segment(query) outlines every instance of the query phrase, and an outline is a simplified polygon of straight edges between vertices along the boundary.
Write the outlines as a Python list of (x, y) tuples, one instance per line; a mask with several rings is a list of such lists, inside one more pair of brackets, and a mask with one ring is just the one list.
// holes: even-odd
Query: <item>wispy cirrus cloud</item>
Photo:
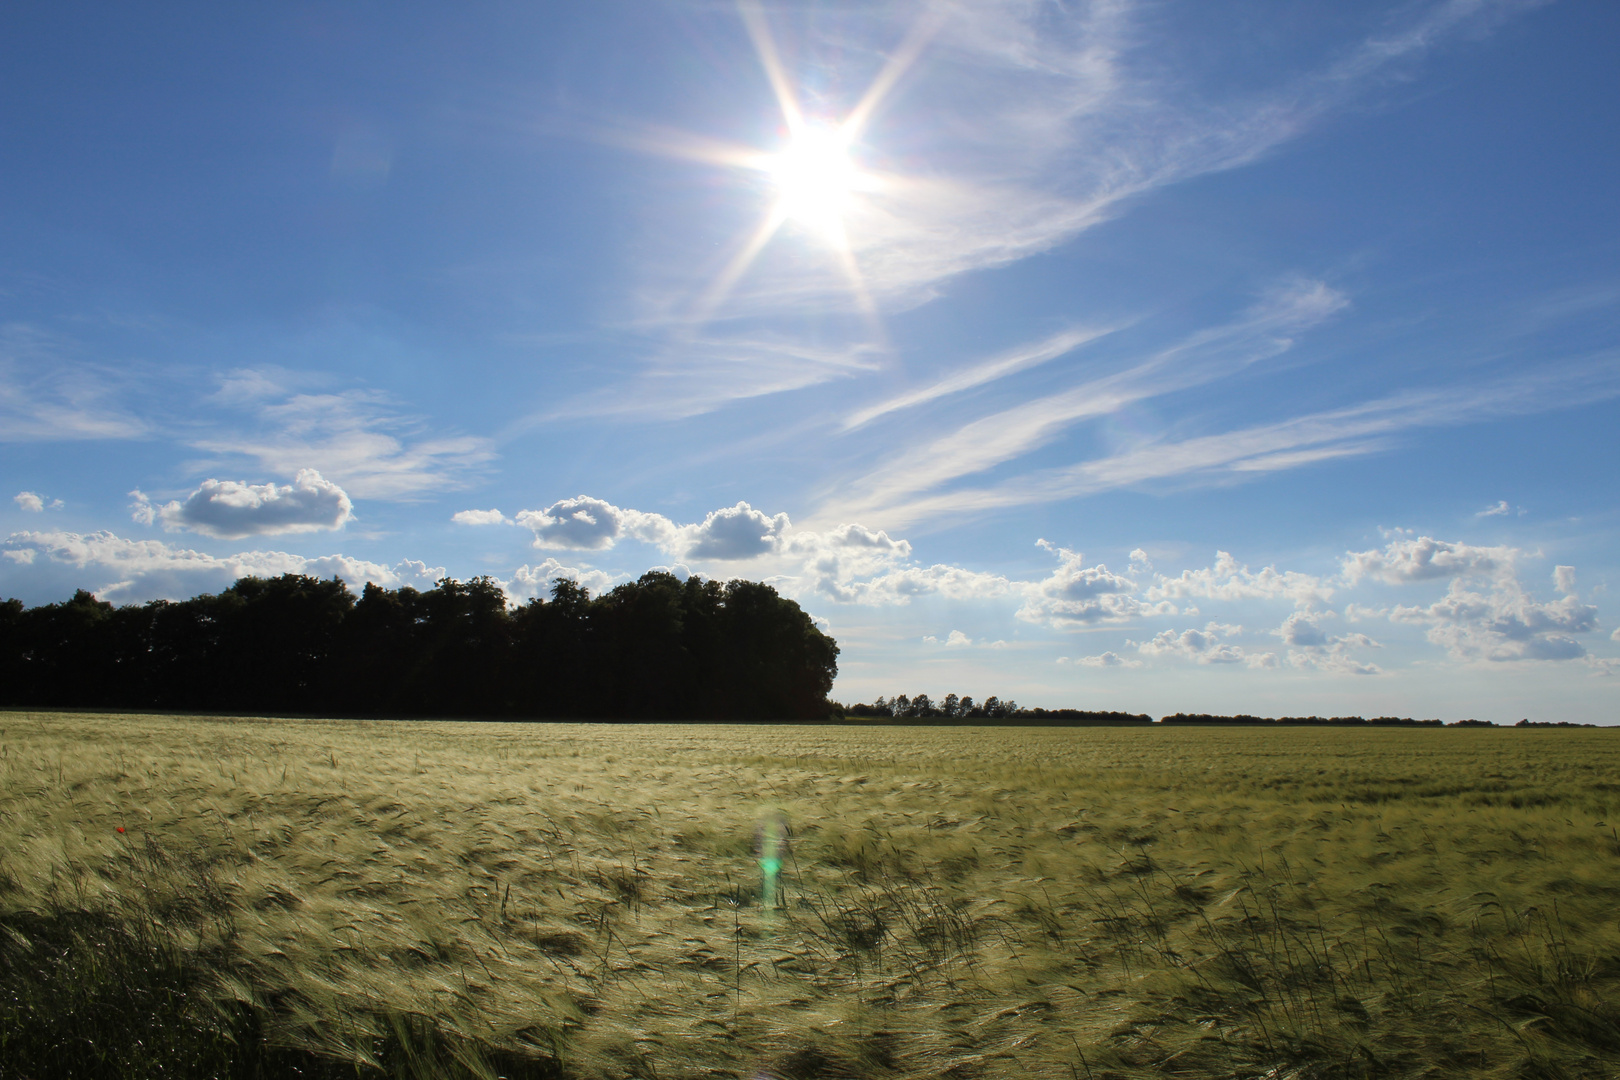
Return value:
[(872, 342), (828, 345), (795, 341), (775, 335), (753, 334), (733, 337), (711, 335), (681, 340), (658, 347), (634, 378), (569, 400), (555, 409), (526, 418), (514, 426), (520, 430), (540, 423), (588, 417), (679, 419), (707, 413), (723, 405), (877, 372), (887, 348)]
[(1229, 376), (1291, 349), (1296, 337), (1347, 306), (1346, 296), (1319, 281), (1295, 280), (1282, 284), (1233, 322), (1197, 332), (1113, 374), (1089, 379), (1068, 389), (992, 413), (917, 446), (852, 485), (853, 495), (840, 498), (835, 514), (845, 517), (884, 517), (920, 494), (1023, 456), (1052, 441), (1077, 423), (1111, 414), (1133, 403), (1182, 390)]
[[(821, 512), (847, 516), (858, 513), (891, 529), (943, 516), (1048, 502), (1152, 482), (1171, 482), (1193, 477), (1229, 481), (1387, 449), (1400, 434), (1413, 429), (1460, 424), (1565, 407), (1573, 400), (1595, 401), (1620, 395), (1620, 363), (1610, 355), (1593, 362), (1576, 364), (1533, 378), (1508, 378), (1481, 386), (1407, 391), (1351, 406), (1205, 436), (1162, 442), (1056, 469), (1044, 469), (991, 486), (952, 489), (922, 495), (927, 486), (942, 487), (961, 472), (932, 466), (926, 461), (855, 486), (861, 496), (829, 503)], [(1036, 441), (1013, 433), (1000, 444), (1018, 451)], [(980, 460), (1008, 460), (1013, 454), (997, 457), (979, 454)], [(959, 453), (964, 457), (979, 453), (968, 447)]]
[(843, 420), (843, 429), (847, 431), (862, 426), (891, 413), (910, 408), (998, 380), (1068, 354), (1088, 343), (1113, 332), (1115, 328), (1099, 329), (1074, 328), (1061, 331), (1046, 338), (1008, 350), (986, 360), (955, 371), (929, 384), (855, 411)]
[[(1187, 75), (1166, 70), (1150, 4), (1105, 0), (1058, 7), (1023, 1), (928, 8), (919, 23), (915, 12), (801, 22), (798, 54), (864, 58), (882, 72), (861, 106), (841, 105), (862, 115), (852, 157), (866, 181), (844, 208), (836, 245), (785, 229), (737, 220), (735, 250), (722, 267), (694, 264), (688, 235), (675, 229), (667, 257), (648, 252), (636, 323), (655, 341), (661, 328), (679, 341), (699, 336), (741, 358), (756, 355), (771, 375), (762, 381), (741, 365), (662, 363), (663, 346), (652, 346), (641, 379), (663, 390), (629, 397), (647, 403), (679, 401), (678, 415), (693, 415), (757, 393), (812, 385), (849, 374), (816, 358), (760, 344), (753, 332), (715, 329), (785, 316), (851, 315), (849, 343), (879, 342), (861, 320), (926, 303), (959, 275), (1008, 265), (1049, 250), (1117, 215), (1153, 190), (1255, 162), (1411, 69), (1433, 50), (1465, 32), (1482, 32), (1541, 0), (1450, 0), (1402, 8), (1361, 40), (1264, 89), (1222, 96)], [(621, 123), (603, 128), (606, 141), (759, 176), (775, 147), (750, 147), (648, 127), (643, 137)], [(757, 12), (749, 18), (750, 37), (786, 109), (801, 73), (784, 67), (771, 42), (770, 20)], [(849, 414), (851, 428), (882, 414), (881, 405)], [(733, 203), (751, 215), (764, 197), (757, 193)], [(897, 79), (906, 82), (907, 95), (883, 100)], [(859, 74), (845, 70), (843, 82), (859, 87)], [(911, 403), (903, 394), (886, 404), (899, 409)], [(827, 122), (845, 119), (832, 102)], [(937, 392), (953, 392), (947, 376)]]
[(132, 411), (119, 392), (124, 382), (122, 373), (112, 367), (85, 363), (72, 357), (70, 344), (52, 332), (25, 323), (0, 324), (0, 442), (19, 443), (126, 439), (143, 438), (152, 433), (152, 426)]
[(294, 476), (304, 469), (315, 469), (355, 497), (390, 500), (410, 500), (464, 487), (475, 481), (497, 457), (493, 440), (484, 435), (432, 434), (423, 420), (402, 412), (388, 395), (361, 389), (325, 393), (294, 389), (276, 372), (235, 372), (222, 381), (219, 395), (247, 419), (234, 425), (213, 421), (195, 425), (182, 437), (191, 447), (221, 457), (225, 463), (244, 458), (271, 474)]

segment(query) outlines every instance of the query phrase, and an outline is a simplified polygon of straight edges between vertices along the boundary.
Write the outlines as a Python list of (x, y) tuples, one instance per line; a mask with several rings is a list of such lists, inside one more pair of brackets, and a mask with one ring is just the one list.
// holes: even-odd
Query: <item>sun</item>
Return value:
[(842, 234), (843, 219), (850, 206), (853, 194), (868, 185), (850, 156), (847, 136), (841, 127), (806, 125), (799, 130), (787, 147), (769, 159), (767, 171), (776, 185), (779, 202), (777, 212), (784, 220), (795, 222), (825, 236)]
[(835, 121), (807, 115), (800, 103), (800, 96), (779, 55), (759, 0), (737, 0), (738, 10), (776, 98), (787, 138), (776, 151), (666, 134), (649, 136), (644, 144), (648, 150), (759, 172), (776, 191), (772, 204), (696, 302), (693, 320), (697, 325), (707, 321), (777, 233), (789, 223), (828, 252), (843, 271), (857, 306), (875, 321), (876, 307), (867, 290), (857, 254), (865, 247), (859, 230), (878, 219), (860, 213), (864, 200), (858, 196), (891, 194), (906, 183), (903, 177), (861, 169), (851, 149), (865, 143), (863, 136), (877, 108), (920, 54), (943, 17), (931, 13), (920, 16), (854, 107)]

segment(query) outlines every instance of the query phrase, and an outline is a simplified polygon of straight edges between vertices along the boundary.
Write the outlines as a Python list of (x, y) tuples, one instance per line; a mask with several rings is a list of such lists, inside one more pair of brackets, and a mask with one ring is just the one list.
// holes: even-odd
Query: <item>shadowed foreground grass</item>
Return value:
[(1620, 1074), (1620, 733), (1600, 731), (1064, 729), (622, 726), (205, 720), (0, 712), (0, 1077), (720, 1077), (1269, 1077), (1612, 1077)]

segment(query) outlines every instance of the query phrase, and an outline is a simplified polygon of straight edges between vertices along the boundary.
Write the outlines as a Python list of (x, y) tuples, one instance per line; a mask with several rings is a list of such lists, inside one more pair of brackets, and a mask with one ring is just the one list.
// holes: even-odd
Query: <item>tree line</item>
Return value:
[(993, 695), (976, 704), (972, 697), (950, 693), (936, 703), (926, 692), (914, 696), (898, 695), (891, 699), (880, 696), (871, 703), (861, 703), (841, 708), (845, 717), (880, 719), (911, 719), (964, 722), (996, 721), (1020, 724), (1060, 723), (1065, 724), (1145, 724), (1153, 722), (1149, 715), (1118, 712), (1103, 712), (1068, 708), (1048, 709), (1040, 707), (1023, 708), (1015, 701)]
[(498, 583), (484, 576), (463, 582), (447, 578), (428, 590), (366, 586), (357, 598), (341, 580), (288, 574), (273, 578), (243, 577), (218, 594), (116, 607), (81, 589), (71, 600), (28, 608), (15, 599), (0, 603), (0, 705), (367, 715), (639, 719), (825, 719), (840, 649), (798, 605), (762, 582), (686, 579), (656, 570), (594, 597), (574, 581), (557, 580), (550, 595), (513, 608)]

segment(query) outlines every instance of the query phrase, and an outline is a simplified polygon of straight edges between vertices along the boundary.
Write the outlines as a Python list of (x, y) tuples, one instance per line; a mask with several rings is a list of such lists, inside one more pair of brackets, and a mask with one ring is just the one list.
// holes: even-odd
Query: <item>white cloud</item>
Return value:
[[(886, 176), (880, 189), (853, 206), (847, 232), (867, 289), (892, 303), (916, 302), (934, 295), (939, 282), (962, 272), (1003, 265), (1039, 253), (1112, 216), (1121, 202), (1193, 176), (1243, 166), (1311, 128), (1324, 114), (1346, 103), (1394, 63), (1416, 59), (1467, 19), (1463, 10), (1496, 5), (1440, 4), (1424, 12), (1404, 31), (1364, 41), (1339, 63), (1245, 101), (1212, 101), (1209, 88), (1165, 76), (1146, 21), (1153, 17), (1139, 5), (1110, 3), (1056, 9), (1038, 3), (956, 5), (949, 9), (917, 75), (930, 110), (930, 129), (949, 134), (949, 144), (910, 143), (929, 162), (929, 179)], [(826, 301), (839, 282), (809, 277), (800, 264), (761, 267), (750, 299)]]
[(515, 600), (548, 596), (555, 581), (562, 579), (574, 581), (594, 595), (599, 595), (610, 587), (614, 576), (600, 570), (564, 566), (554, 558), (548, 558), (541, 563), (532, 567), (526, 564), (516, 570), (512, 581), (504, 584), (508, 595)]
[(37, 493), (28, 491), (23, 491), (14, 496), (13, 500), (22, 511), (35, 513), (42, 512), (48, 508), (54, 510), (62, 509), (64, 504), (60, 499), (52, 499), (47, 502), (45, 498)]
[(1154, 569), (1147, 553), (1142, 548), (1135, 548), (1129, 554), (1129, 568), (1132, 573), (1142, 574), (1149, 573)]
[(1511, 513), (1512, 509), (1505, 500), (1499, 500), (1496, 504), (1483, 510), (1476, 512), (1475, 517), (1480, 518), (1496, 516), (1505, 516)]
[(405, 560), (390, 566), (341, 555), (312, 558), (276, 551), (248, 551), (220, 557), (152, 540), (132, 540), (102, 531), (88, 534), (65, 532), (21, 532), (12, 534), (0, 547), (8, 558), (23, 564), (56, 563), (96, 573), (103, 582), (91, 590), (103, 600), (122, 603), (162, 598), (180, 599), (225, 588), (242, 576), (274, 576), (293, 572), (322, 578), (338, 576), (355, 589), (369, 581), (385, 587), (431, 588), (445, 573), (444, 567), (429, 567), (420, 561)]
[(890, 413), (915, 406), (996, 380), (1065, 355), (1087, 343), (1112, 332), (1112, 328), (1103, 330), (1077, 329), (1065, 330), (1039, 341), (1026, 344), (951, 374), (930, 384), (858, 410), (845, 419), (844, 430), (851, 430)]
[(1574, 567), (1557, 565), (1551, 575), (1560, 599), (1541, 603), (1528, 594), (1518, 576), (1517, 563), (1526, 553), (1507, 546), (1483, 547), (1422, 537), (1397, 537), (1382, 549), (1347, 553), (1342, 565), (1345, 579), (1353, 583), (1368, 577), (1393, 586), (1444, 580), (1449, 583), (1445, 595), (1428, 605), (1395, 604), (1387, 613), (1391, 621), (1425, 626), (1427, 639), (1445, 648), (1454, 659), (1495, 661), (1576, 659), (1586, 655), (1585, 647), (1571, 635), (1590, 633), (1597, 628), (1597, 608), (1578, 599)]
[(1516, 577), (1499, 575), (1493, 579), (1453, 578), (1444, 597), (1429, 605), (1397, 605), (1390, 613), (1391, 621), (1427, 625), (1426, 636), (1457, 660), (1565, 660), (1585, 656), (1585, 646), (1569, 635), (1588, 633), (1597, 628), (1597, 610), (1570, 593), (1555, 601), (1537, 602), (1525, 592)]
[(1251, 668), (1272, 668), (1279, 664), (1274, 652), (1254, 653), (1239, 646), (1220, 639), (1241, 633), (1242, 627), (1209, 622), (1203, 630), (1190, 629), (1177, 633), (1173, 630), (1161, 631), (1149, 640), (1141, 642), (1127, 641), (1127, 645), (1133, 645), (1141, 655), (1188, 660), (1204, 665), (1243, 664)]
[(876, 576), (868, 580), (834, 584), (836, 598), (850, 602), (873, 604), (908, 604), (913, 597), (936, 595), (953, 600), (980, 600), (997, 598), (1011, 593), (1017, 586), (1003, 576), (944, 564), (935, 564), (927, 567), (916, 566), (899, 568)]
[(1114, 374), (1090, 379), (1070, 388), (995, 413), (956, 428), (906, 452), (856, 484), (856, 495), (838, 511), (847, 516), (878, 516), (895, 503), (1025, 455), (1049, 443), (1078, 422), (1110, 414), (1138, 401), (1205, 383), (1290, 349), (1295, 335), (1324, 320), (1347, 305), (1346, 297), (1318, 281), (1289, 281), (1231, 323), (1201, 331)]
[(512, 523), (499, 509), (481, 510), (473, 509), (460, 511), (452, 515), (451, 522), (459, 524), (477, 526)]
[(770, 516), (754, 509), (747, 502), (738, 502), (735, 506), (710, 513), (703, 522), (679, 530), (677, 543), (682, 554), (689, 558), (700, 559), (735, 560), (751, 558), (776, 551), (791, 523), (785, 512)]
[(0, 324), (0, 442), (18, 443), (141, 438), (149, 433), (149, 425), (133, 415), (119, 398), (125, 372), (79, 362), (73, 358), (74, 344), (36, 326), (19, 323)]
[(974, 641), (959, 630), (952, 630), (944, 643), (946, 647), (956, 648), (973, 646)]
[(542, 549), (553, 548), (596, 550), (610, 548), (621, 539), (636, 539), (667, 548), (672, 543), (677, 531), (673, 523), (661, 515), (623, 509), (599, 499), (583, 495), (561, 500), (540, 511), (526, 510), (516, 514), (516, 522), (532, 530), (535, 535), (534, 547)]
[(1374, 649), (1383, 647), (1378, 642), (1361, 632), (1332, 636), (1323, 625), (1338, 616), (1332, 611), (1296, 611), (1287, 617), (1279, 628), (1271, 632), (1281, 638), (1288, 647), (1287, 658), (1289, 664), (1297, 669), (1368, 675), (1382, 673), (1378, 666), (1357, 659), (1350, 654), (1351, 648)]
[(1144, 667), (1143, 661), (1122, 657), (1111, 651), (1106, 651), (1098, 655), (1074, 658), (1058, 657), (1057, 664), (1093, 668), (1108, 668), (1131, 669)]
[[(1161, 17), (1155, 5), (1124, 2), (1084, 4), (990, 3), (866, 9), (863, 20), (794, 19), (797, 32), (812, 39), (802, 55), (889, 56), (878, 97), (904, 69), (909, 93), (873, 119), (878, 131), (859, 156), (867, 181), (844, 213), (843, 241), (835, 246), (801, 236), (775, 242), (756, 170), (767, 157), (763, 149), (665, 131), (595, 130), (602, 141), (710, 164), (736, 180), (735, 197), (719, 204), (749, 208), (750, 218), (716, 218), (686, 204), (649, 205), (669, 246), (643, 252), (638, 312), (630, 321), (681, 340), (709, 323), (749, 326), (763, 318), (810, 312), (821, 326), (844, 320), (849, 339), (873, 338), (862, 315), (926, 303), (956, 275), (1003, 266), (1042, 253), (1121, 213), (1132, 201), (1167, 185), (1253, 163), (1412, 66), (1447, 37), (1485, 26), (1520, 4), (1453, 0), (1405, 9), (1397, 27), (1334, 49), (1338, 60), (1235, 97), (1164, 58)], [(846, 370), (813, 357), (796, 361), (775, 342), (756, 350), (742, 344), (718, 365), (701, 354), (719, 349), (710, 343), (673, 362), (658, 349), (642, 386), (618, 396), (636, 408), (664, 406), (684, 416), (751, 394), (839, 378)], [(711, 264), (694, 264), (693, 251), (723, 250)], [(884, 160), (884, 145), (904, 145), (904, 158)], [(763, 19), (751, 31), (756, 43), (769, 33)], [(879, 408), (911, 404), (903, 394)], [(972, 369), (946, 379), (973, 380)]]
[(707, 413), (726, 404), (791, 391), (837, 379), (846, 379), (878, 371), (884, 350), (866, 342), (833, 349), (752, 335), (724, 337), (711, 334), (695, 338), (683, 337), (660, 348), (646, 364), (638, 383), (618, 382), (521, 421), (520, 427), (599, 416), (643, 416), (679, 419)]
[(604, 550), (624, 539), (640, 540), (681, 559), (696, 562), (729, 562), (764, 558), (789, 559), (801, 567), (812, 588), (838, 600), (851, 601), (876, 592), (913, 592), (901, 581), (855, 583), (857, 578), (889, 567), (909, 556), (911, 544), (857, 524), (845, 524), (823, 532), (793, 531), (787, 514), (768, 515), (744, 501), (707, 514), (701, 522), (679, 525), (662, 515), (624, 508), (584, 495), (556, 502), (542, 511), (520, 511), (515, 520), (535, 533), (534, 547)]
[(1333, 596), (1334, 588), (1318, 576), (1292, 571), (1279, 571), (1270, 566), (1251, 572), (1246, 565), (1239, 565), (1229, 552), (1217, 551), (1214, 564), (1210, 567), (1184, 571), (1174, 579), (1160, 574), (1143, 595), (1150, 601), (1196, 597), (1230, 602), (1249, 599), (1286, 599), (1302, 610), (1326, 604)]
[(256, 484), (208, 479), (183, 502), (176, 500), (159, 506), (138, 490), (130, 493), (136, 498), (132, 518), (142, 524), (160, 523), (166, 531), (188, 530), (216, 538), (239, 539), (252, 536), (303, 533), (341, 529), (352, 517), (352, 504), (346, 492), (313, 469), (303, 469), (291, 485)]
[(1329, 639), (1327, 633), (1322, 627), (1322, 622), (1333, 614), (1329, 612), (1316, 613), (1296, 612), (1286, 618), (1277, 633), (1287, 645), (1299, 647), (1314, 647), (1327, 646)]
[[(858, 514), (892, 527), (945, 517), (955, 519), (1000, 508), (1065, 500), (1109, 490), (1198, 477), (1207, 482), (1234, 481), (1267, 472), (1295, 468), (1329, 459), (1373, 453), (1386, 449), (1392, 436), (1413, 428), (1458, 424), (1563, 407), (1573, 399), (1605, 400), (1620, 393), (1620, 372), (1610, 359), (1568, 366), (1563, 370), (1466, 389), (1450, 388), (1403, 392), (1381, 399), (1279, 422), (1172, 442), (1157, 442), (1120, 453), (1008, 479), (993, 486), (951, 489), (929, 494), (921, 493), (960, 473), (931, 463), (927, 455), (913, 450), (899, 462), (849, 486), (857, 495), (821, 512), (842, 515)], [(938, 442), (940, 455), (983, 459), (982, 469), (1026, 452), (1041, 442), (1024, 435), (985, 431), (986, 450), (950, 449), (947, 439)], [(1095, 416), (1114, 411), (1122, 402), (1098, 400)], [(956, 433), (956, 439), (972, 433), (970, 424)]]
[(1368, 577), (1390, 584), (1399, 584), (1474, 575), (1494, 577), (1512, 573), (1517, 559), (1522, 553), (1517, 549), (1504, 546), (1486, 547), (1440, 541), (1426, 536), (1407, 539), (1394, 539), (1383, 549), (1347, 553), (1342, 563), (1342, 573), (1346, 581), (1353, 585)]
[[(335, 393), (287, 393), (285, 380), (256, 372), (232, 372), (220, 392), (230, 394), (225, 400), (248, 410), (254, 421), (188, 439), (190, 445), (211, 453), (249, 458), (271, 473), (288, 474), (315, 467), (356, 497), (409, 501), (435, 492), (463, 488), (496, 458), (493, 441), (481, 436), (428, 436), (420, 419), (402, 414), (385, 395), (357, 390)], [(263, 400), (265, 394), (280, 400)]]
[(890, 538), (887, 532), (872, 530), (858, 524), (843, 524), (824, 532), (796, 531), (787, 535), (781, 550), (801, 563), (816, 592), (845, 602), (857, 599), (849, 584), (859, 578), (876, 574), (901, 563), (910, 556), (912, 549), (908, 541)]
[(1048, 578), (1024, 585), (1025, 601), (1016, 617), (1029, 622), (1046, 624), (1058, 629), (1102, 622), (1117, 622), (1150, 615), (1173, 615), (1177, 609), (1167, 602), (1145, 603), (1133, 596), (1138, 586), (1133, 580), (1112, 573), (1102, 564), (1086, 568), (1082, 554), (1040, 540), (1036, 543), (1059, 556), (1059, 566)]

